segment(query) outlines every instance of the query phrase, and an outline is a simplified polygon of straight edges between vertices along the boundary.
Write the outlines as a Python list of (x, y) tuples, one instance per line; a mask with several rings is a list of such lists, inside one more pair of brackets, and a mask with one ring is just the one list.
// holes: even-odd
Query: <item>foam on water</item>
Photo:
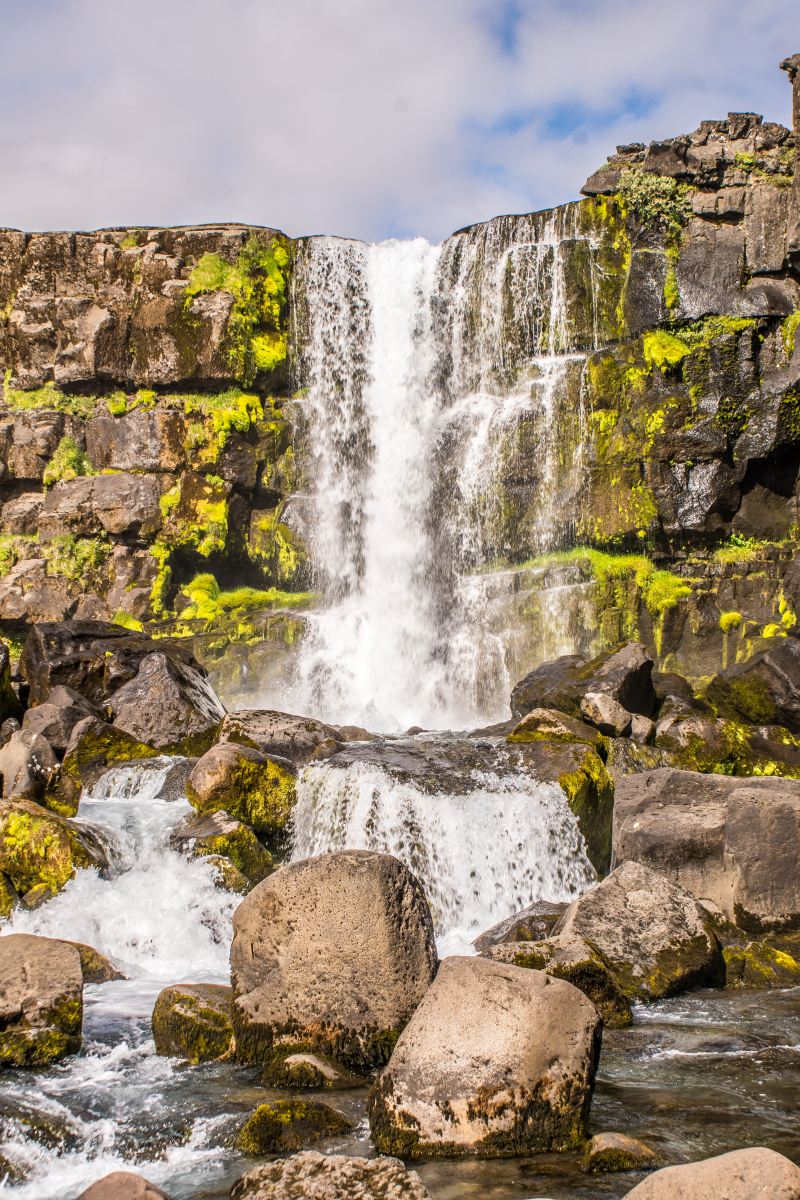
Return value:
[(560, 788), (519, 774), (502, 777), (490, 772), (473, 771), (473, 788), (461, 795), (425, 794), (412, 784), (392, 778), (376, 766), (356, 763), (344, 769), (323, 764), (306, 768), (299, 781), (292, 850), (294, 860), (345, 848), (370, 849), (392, 854), (405, 863), (419, 879), (432, 910), (439, 954), (473, 953), (470, 942), (487, 927), (537, 900), (566, 901), (585, 891), (597, 877), (587, 859), (577, 823)]

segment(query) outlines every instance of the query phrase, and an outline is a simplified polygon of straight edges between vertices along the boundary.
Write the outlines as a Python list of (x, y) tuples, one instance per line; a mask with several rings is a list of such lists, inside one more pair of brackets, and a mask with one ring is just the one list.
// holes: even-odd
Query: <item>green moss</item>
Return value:
[(115, 615), (112, 623), (135, 631), (143, 631), (143, 623), (130, 614), (119, 609)]
[(274, 588), (263, 590), (244, 587), (225, 592), (220, 591), (218, 583), (212, 574), (199, 574), (182, 589), (184, 595), (191, 600), (191, 604), (183, 610), (182, 617), (186, 619), (202, 619), (212, 623), (223, 617), (233, 617), (244, 614), (272, 609), (296, 608), (302, 609), (311, 605), (315, 598), (315, 593), (287, 593)]
[(127, 408), (127, 398), (124, 392), (116, 392), (111, 396), (106, 398), (106, 406), (109, 413), (114, 417), (119, 417), (125, 415)]
[(58, 481), (68, 481), (80, 476), (86, 476), (94, 474), (93, 468), (86, 455), (71, 438), (65, 436), (61, 440), (43, 475), (43, 484), (46, 490)]
[(732, 611), (721, 614), (720, 619), (720, 626), (724, 633), (727, 633), (738, 628), (741, 624), (742, 620), (742, 616), (738, 612)]
[(48, 384), (38, 389), (24, 391), (12, 389), (10, 385), (11, 370), (6, 371), (3, 394), (5, 405), (13, 411), (40, 409), (60, 411), (88, 419), (94, 416), (99, 401), (97, 396), (69, 396), (59, 392), (55, 384)]
[(62, 575), (76, 581), (92, 577), (93, 573), (100, 570), (110, 557), (113, 551), (113, 546), (107, 535), (103, 534), (93, 538), (79, 538), (72, 535), (60, 535), (42, 546), (42, 555), (47, 561), (47, 574), (51, 576)]
[(186, 307), (188, 312), (194, 295), (224, 290), (233, 296), (234, 301), (225, 341), (225, 351), (234, 378), (249, 384), (259, 373), (273, 371), (286, 357), (287, 350), (284, 318), (290, 262), (286, 248), (277, 237), (266, 246), (254, 234), (241, 250), (235, 267), (217, 254), (205, 254), (191, 274), (186, 292)]
[(632, 166), (622, 171), (618, 194), (618, 198), (628, 211), (632, 212), (641, 224), (669, 229), (673, 226), (680, 226), (687, 223), (691, 215), (691, 191), (688, 186), (668, 177), (645, 172), (638, 166)]
[(180, 985), (162, 990), (152, 1013), (152, 1027), (157, 1053), (161, 1055), (182, 1057), (194, 1064), (217, 1060), (230, 1050), (233, 1031), (230, 1018), (230, 993), (226, 996), (223, 989), (207, 985), (195, 986), (191, 991), (182, 989)]
[(164, 524), (155, 544), (172, 548), (183, 547), (194, 549), (204, 557), (225, 551), (228, 531), (228, 490), (222, 482), (214, 477), (204, 477), (191, 472), (184, 472), (179, 482), (160, 499)]
[(791, 358), (794, 348), (795, 335), (800, 321), (800, 308), (798, 308), (783, 322), (782, 333), (784, 346), (787, 356)]
[(222, 856), (230, 859), (253, 887), (270, 874), (274, 868), (271, 854), (258, 840), (253, 831), (247, 824), (240, 827), (226, 834), (196, 839), (194, 846), (194, 854), (201, 856)]
[(687, 346), (677, 337), (662, 330), (646, 332), (643, 336), (643, 352), (648, 366), (656, 366), (663, 371), (667, 368), (678, 366), (689, 353)]
[(744, 946), (738, 945), (725, 947), (723, 952), (727, 970), (726, 985), (730, 987), (779, 988), (795, 987), (800, 985), (800, 964), (791, 955), (759, 942), (751, 942)]
[(81, 1042), (80, 1035), (69, 1034), (53, 1029), (10, 1029), (0, 1032), (0, 1066), (43, 1069), (80, 1050)]
[(172, 571), (169, 561), (171, 550), (167, 547), (156, 543), (151, 549), (150, 553), (157, 561), (159, 565), (158, 573), (152, 587), (150, 597), (150, 607), (156, 616), (163, 616), (167, 610), (166, 606), (171, 583)]
[(24, 802), (17, 802), (0, 817), (0, 832), (2, 839), (0, 846), (0, 869), (10, 881), (18, 894), (23, 895), (40, 884), (47, 886), (53, 895), (57, 894), (73, 876), (76, 869), (95, 865), (84, 847), (69, 827), (56, 816), (44, 808)]
[(339, 1113), (325, 1105), (305, 1102), (300, 1100), (283, 1100), (260, 1106), (249, 1119), (236, 1138), (235, 1147), (248, 1155), (276, 1154), (299, 1150), (306, 1144), (324, 1137), (341, 1136), (352, 1131), (353, 1125)]

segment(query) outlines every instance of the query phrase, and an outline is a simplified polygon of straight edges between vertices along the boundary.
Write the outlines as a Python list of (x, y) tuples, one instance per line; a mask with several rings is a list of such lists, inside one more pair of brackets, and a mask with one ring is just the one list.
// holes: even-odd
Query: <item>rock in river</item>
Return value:
[(80, 953), (67, 942), (24, 934), (10, 934), (0, 938), (0, 1066), (44, 1067), (80, 1050), (83, 1010), (83, 982)]
[(340, 1136), (353, 1130), (352, 1124), (338, 1112), (327, 1105), (294, 1099), (277, 1101), (259, 1106), (246, 1123), (236, 1138), (236, 1147), (249, 1155), (278, 1154), (301, 1149), (304, 1144), (328, 1136)]
[(105, 1176), (91, 1185), (80, 1194), (77, 1200), (170, 1200), (168, 1194), (139, 1174), (126, 1171), (117, 1171)]
[(232, 1034), (230, 1015), (232, 989), (227, 986), (201, 983), (174, 985), (164, 989), (157, 998), (152, 1017), (152, 1031), (158, 1055), (184, 1058), (194, 1063), (218, 1059), (230, 1049)]
[(577, 1148), (583, 1141), (600, 1047), (602, 1020), (594, 1005), (573, 985), (540, 972), (476, 958), (446, 957), (434, 982), (397, 1043), (392, 1057), (371, 1091), (368, 1109), (373, 1142), (380, 1151), (409, 1157), (460, 1156), (498, 1157)]
[(360, 850), (338, 852), (286, 865), (257, 886), (235, 911), (231, 960), (234, 1000), (232, 1013), (238, 1061), (267, 1063), (297, 1051), (327, 1054), (357, 1070), (377, 1068), (386, 1063), (395, 1041), (433, 980), (437, 962), (430, 911), (419, 883), (404, 865), (390, 855)]
[(109, 705), (114, 715), (114, 726), (161, 753), (193, 755), (202, 754), (209, 748), (225, 715), (225, 710), (210, 685), (197, 669), (158, 651), (144, 658), (135, 677), (115, 691)]
[(800, 1168), (782, 1155), (765, 1147), (752, 1147), (733, 1151), (698, 1162), (668, 1167), (655, 1172), (627, 1193), (626, 1200), (800, 1200)]
[(291, 760), (270, 758), (261, 752), (246, 745), (224, 742), (211, 747), (196, 764), (188, 778), (186, 793), (191, 804), (202, 813), (223, 809), (239, 820), (249, 825), (259, 834), (273, 835), (285, 832), (296, 798), (295, 785), (295, 767)]
[(627, 862), (582, 896), (572, 902), (553, 930), (554, 935), (573, 934), (586, 939), (599, 949), (609, 963), (623, 991), (631, 1000), (650, 1001), (672, 996), (695, 986), (723, 986), (725, 976), (724, 960), (711, 915), (686, 892), (662, 875), (638, 863)]
[(0, 871), (9, 879), (19, 897), (24, 901), (27, 893), (40, 885), (48, 889), (50, 896), (57, 894), (74, 875), (76, 869), (91, 867), (107, 869), (108, 863), (103, 850), (95, 836), (88, 828), (50, 812), (34, 802), (26, 800), (0, 800)]
[(207, 814), (194, 814), (181, 823), (173, 832), (170, 839), (171, 848), (192, 856), (223, 857), (231, 862), (251, 885), (258, 884), (273, 871), (272, 856), (259, 841), (251, 827), (240, 822), (223, 810)]
[(314, 1151), (306, 1151), (281, 1160), (262, 1165), (240, 1177), (231, 1188), (231, 1200), (333, 1200), (416, 1200), (428, 1200), (429, 1194), (420, 1181), (416, 1172), (410, 1171), (397, 1159), (388, 1157), (365, 1158), (320, 1154)]

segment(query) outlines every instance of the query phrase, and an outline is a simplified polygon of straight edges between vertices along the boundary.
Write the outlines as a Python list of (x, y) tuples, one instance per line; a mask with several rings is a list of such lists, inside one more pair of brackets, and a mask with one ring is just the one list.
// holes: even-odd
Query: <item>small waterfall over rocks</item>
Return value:
[[(482, 618), (470, 572), (488, 565), (553, 550), (575, 536), (584, 479), (581, 390), (586, 348), (593, 346), (593, 243), (580, 229), (578, 204), (549, 213), (499, 218), (457, 233), (437, 248), (420, 239), (374, 245), (325, 237), (304, 240), (295, 271), (296, 372), (308, 425), (308, 524), (321, 606), (310, 616), (295, 676), (280, 700), (281, 706), (332, 721), (365, 725), (379, 732), (398, 732), (411, 725), (438, 728), (483, 724), (507, 718), (511, 680), (503, 642)], [(577, 257), (584, 265), (586, 324), (578, 329), (566, 294)], [(569, 650), (571, 636), (562, 628), (551, 640)]]

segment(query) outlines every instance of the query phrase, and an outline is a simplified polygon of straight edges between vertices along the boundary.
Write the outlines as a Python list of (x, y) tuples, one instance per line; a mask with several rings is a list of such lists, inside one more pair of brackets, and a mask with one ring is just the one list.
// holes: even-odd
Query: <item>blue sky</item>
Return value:
[(778, 61), (800, 49), (800, 4), (793, 0), (524, 0), (124, 0), (0, 0), (0, 33), (5, 68), (0, 75), (0, 225), (33, 229), (241, 221), (278, 227), (289, 234), (332, 233), (372, 240), (420, 234), (436, 242), (458, 228), (503, 212), (531, 211), (576, 198), (585, 179), (620, 142), (651, 140), (690, 131), (702, 120), (745, 109), (790, 124), (791, 90)]

